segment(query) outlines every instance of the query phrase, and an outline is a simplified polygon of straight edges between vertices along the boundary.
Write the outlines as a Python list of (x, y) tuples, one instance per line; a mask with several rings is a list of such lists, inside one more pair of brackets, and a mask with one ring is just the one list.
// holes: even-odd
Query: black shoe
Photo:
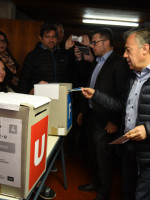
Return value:
[(51, 169), (51, 172), (57, 172), (58, 171), (55, 165), (53, 165)]
[(84, 191), (92, 191), (97, 190), (97, 187), (96, 186), (92, 184), (87, 184), (89, 185), (80, 185), (78, 188), (79, 190)]
[(52, 189), (45, 185), (44, 185), (41, 191), (39, 196), (43, 199), (47, 200), (52, 199), (56, 196), (56, 194)]

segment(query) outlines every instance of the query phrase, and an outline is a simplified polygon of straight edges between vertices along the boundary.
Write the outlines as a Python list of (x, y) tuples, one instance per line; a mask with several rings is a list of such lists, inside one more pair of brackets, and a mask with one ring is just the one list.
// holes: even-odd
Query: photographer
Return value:
[(77, 37), (79, 36), (70, 35), (65, 44), (65, 49), (68, 50), (72, 48), (74, 48), (74, 55), (76, 59), (75, 68), (76, 72), (78, 76), (78, 82), (76, 86), (76, 87), (85, 86), (87, 83), (91, 70), (91, 66), (95, 59), (94, 55), (93, 54), (92, 50), (90, 47), (90, 40), (88, 35), (84, 35)]
[[(89, 78), (91, 72), (91, 68), (92, 64), (95, 59), (95, 58), (92, 53), (92, 51), (90, 47), (90, 41), (88, 35), (84, 35), (77, 37), (79, 36), (70, 35), (68, 39), (66, 40), (65, 47), (66, 50), (70, 50), (73, 54), (75, 61), (73, 65), (74, 71), (74, 76), (76, 80), (74, 86), (75, 87), (85, 87)], [(86, 142), (85, 140), (84, 123), (80, 123), (78, 119), (79, 113), (80, 113), (83, 100), (84, 100), (82, 94), (77, 92), (72, 94), (73, 100), (73, 126), (71, 131), (68, 135), (68, 143), (67, 148), (68, 148), (67, 152), (71, 152), (73, 150), (74, 140), (75, 142), (75, 137), (77, 137), (77, 133), (79, 133), (79, 148), (80, 153), (84, 153)]]

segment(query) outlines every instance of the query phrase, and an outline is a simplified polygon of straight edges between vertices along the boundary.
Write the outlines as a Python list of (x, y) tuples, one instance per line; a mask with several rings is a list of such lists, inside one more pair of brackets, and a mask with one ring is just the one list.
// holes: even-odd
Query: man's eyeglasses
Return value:
[(100, 40), (96, 41), (92, 41), (90, 44), (92, 47), (92, 45), (96, 46), (96, 44), (102, 41), (107, 41), (105, 40)]

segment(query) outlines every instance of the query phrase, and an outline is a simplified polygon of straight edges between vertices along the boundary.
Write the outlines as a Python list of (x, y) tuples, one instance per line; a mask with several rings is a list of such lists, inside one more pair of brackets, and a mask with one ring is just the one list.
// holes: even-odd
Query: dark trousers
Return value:
[(113, 162), (113, 151), (112, 146), (108, 144), (109, 140), (109, 136), (107, 132), (106, 134), (105, 127), (106, 123), (101, 123), (100, 119), (97, 116), (95, 117), (94, 113), (90, 113), (88, 117), (87, 126), (88, 139), (86, 140), (88, 141), (89, 153), (93, 167), (94, 177), (94, 182), (97, 184), (98, 188), (98, 195), (100, 199), (105, 200), (109, 200), (110, 198), (110, 191), (112, 182)]
[[(138, 168), (136, 157), (136, 155), (133, 144), (129, 142), (128, 142), (122, 145), (122, 177), (123, 195), (123, 200), (135, 200), (135, 193), (137, 184)], [(142, 198), (141, 200), (143, 200)]]
[(139, 172), (137, 184), (136, 193), (136, 200), (150, 200), (150, 166), (143, 166), (139, 168)]
[(134, 147), (130, 142), (125, 144), (124, 144), (122, 157), (123, 161), (122, 169), (123, 187), (123, 200), (150, 200), (150, 165), (138, 166), (136, 158), (136, 153), (134, 149)]

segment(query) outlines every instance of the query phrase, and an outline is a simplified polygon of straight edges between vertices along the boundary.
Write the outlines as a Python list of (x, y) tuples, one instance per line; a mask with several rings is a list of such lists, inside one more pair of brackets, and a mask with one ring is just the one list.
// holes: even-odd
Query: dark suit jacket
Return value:
[[(96, 90), (98, 90), (107, 94), (110, 96), (114, 97), (118, 97), (121, 96), (124, 91), (125, 87), (125, 83), (128, 75), (129, 69), (129, 68), (125, 59), (113, 52), (112, 53), (105, 62), (97, 77), (97, 79), (94, 88)], [(96, 122), (105, 126), (108, 121), (110, 121), (115, 124), (120, 124), (120, 121), (121, 117), (118, 113), (112, 112), (106, 108), (105, 108), (102, 106), (96, 106), (96, 104), (93, 104), (93, 108), (92, 111), (95, 115), (94, 120), (98, 121)], [(93, 69), (93, 71), (95, 67), (97, 63), (95, 63)], [(90, 79), (89, 81), (88, 85), (89, 87)]]

